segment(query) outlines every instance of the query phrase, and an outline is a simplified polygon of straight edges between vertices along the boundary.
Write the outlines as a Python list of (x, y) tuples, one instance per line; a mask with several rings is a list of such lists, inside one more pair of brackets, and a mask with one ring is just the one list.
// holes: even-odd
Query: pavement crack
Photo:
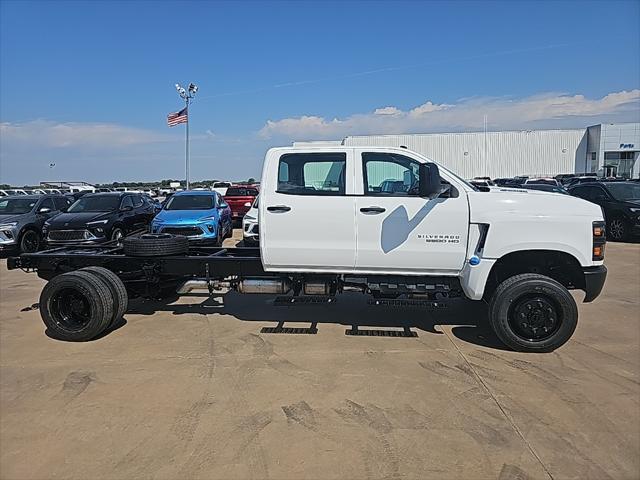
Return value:
[(554, 480), (553, 476), (538, 454), (511, 417), (498, 400), (483, 379), (456, 344), (446, 330), (442, 329), (445, 334), (457, 352), (458, 354), (467, 365), (478, 383), (487, 393), (496, 405), (502, 414), (510, 424), (512, 428), (520, 438), (530, 452), (532, 456), (536, 459), (550, 479)]

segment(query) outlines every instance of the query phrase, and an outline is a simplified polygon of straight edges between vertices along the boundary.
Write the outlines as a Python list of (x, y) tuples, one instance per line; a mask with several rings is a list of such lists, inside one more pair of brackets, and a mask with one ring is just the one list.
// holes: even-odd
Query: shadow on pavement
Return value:
[[(431, 309), (411, 307), (392, 307), (367, 305), (368, 297), (358, 294), (346, 294), (339, 296), (334, 304), (286, 306), (273, 306), (274, 295), (243, 295), (231, 292), (216, 297), (209, 297), (205, 294), (195, 294), (187, 295), (194, 298), (205, 298), (201, 303), (173, 304), (176, 299), (154, 300), (135, 299), (130, 302), (128, 313), (133, 314), (152, 315), (159, 311), (170, 312), (177, 316), (186, 314), (193, 315), (222, 314), (232, 316), (242, 321), (253, 322), (275, 322), (279, 328), (286, 328), (288, 322), (309, 323), (312, 329), (321, 328), (322, 324), (336, 324), (350, 327), (347, 332), (363, 328), (372, 327), (378, 329), (414, 329), (434, 335), (444, 334), (437, 327), (442, 325), (453, 326), (452, 332), (455, 337), (467, 343), (503, 350), (508, 350), (497, 338), (487, 323), (486, 317), (487, 306), (482, 302), (473, 302), (462, 299), (453, 299), (445, 309)], [(397, 336), (393, 330), (390, 335), (379, 336)]]

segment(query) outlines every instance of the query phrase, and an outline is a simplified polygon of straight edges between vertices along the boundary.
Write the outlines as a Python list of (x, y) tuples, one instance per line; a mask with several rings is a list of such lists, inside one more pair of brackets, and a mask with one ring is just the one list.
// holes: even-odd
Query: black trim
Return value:
[(584, 302), (587, 303), (592, 301), (599, 296), (603, 288), (607, 274), (607, 268), (603, 265), (601, 266), (583, 268), (585, 283), (585, 294)]

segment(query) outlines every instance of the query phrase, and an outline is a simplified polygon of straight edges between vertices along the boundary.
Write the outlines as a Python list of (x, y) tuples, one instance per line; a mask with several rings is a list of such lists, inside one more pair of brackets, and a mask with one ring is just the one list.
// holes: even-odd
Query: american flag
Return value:
[(170, 113), (167, 117), (167, 123), (169, 127), (171, 127), (179, 124), (188, 122), (188, 108), (186, 107), (178, 112)]

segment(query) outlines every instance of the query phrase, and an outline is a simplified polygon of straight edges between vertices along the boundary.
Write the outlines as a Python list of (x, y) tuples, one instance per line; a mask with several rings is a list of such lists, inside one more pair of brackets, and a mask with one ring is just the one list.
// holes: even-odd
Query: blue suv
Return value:
[(167, 201), (163, 208), (156, 216), (151, 223), (151, 233), (167, 233), (185, 236), (192, 242), (209, 243), (220, 247), (224, 239), (232, 235), (232, 221), (231, 210), (220, 194), (214, 191), (199, 191), (195, 190), (177, 192)]

